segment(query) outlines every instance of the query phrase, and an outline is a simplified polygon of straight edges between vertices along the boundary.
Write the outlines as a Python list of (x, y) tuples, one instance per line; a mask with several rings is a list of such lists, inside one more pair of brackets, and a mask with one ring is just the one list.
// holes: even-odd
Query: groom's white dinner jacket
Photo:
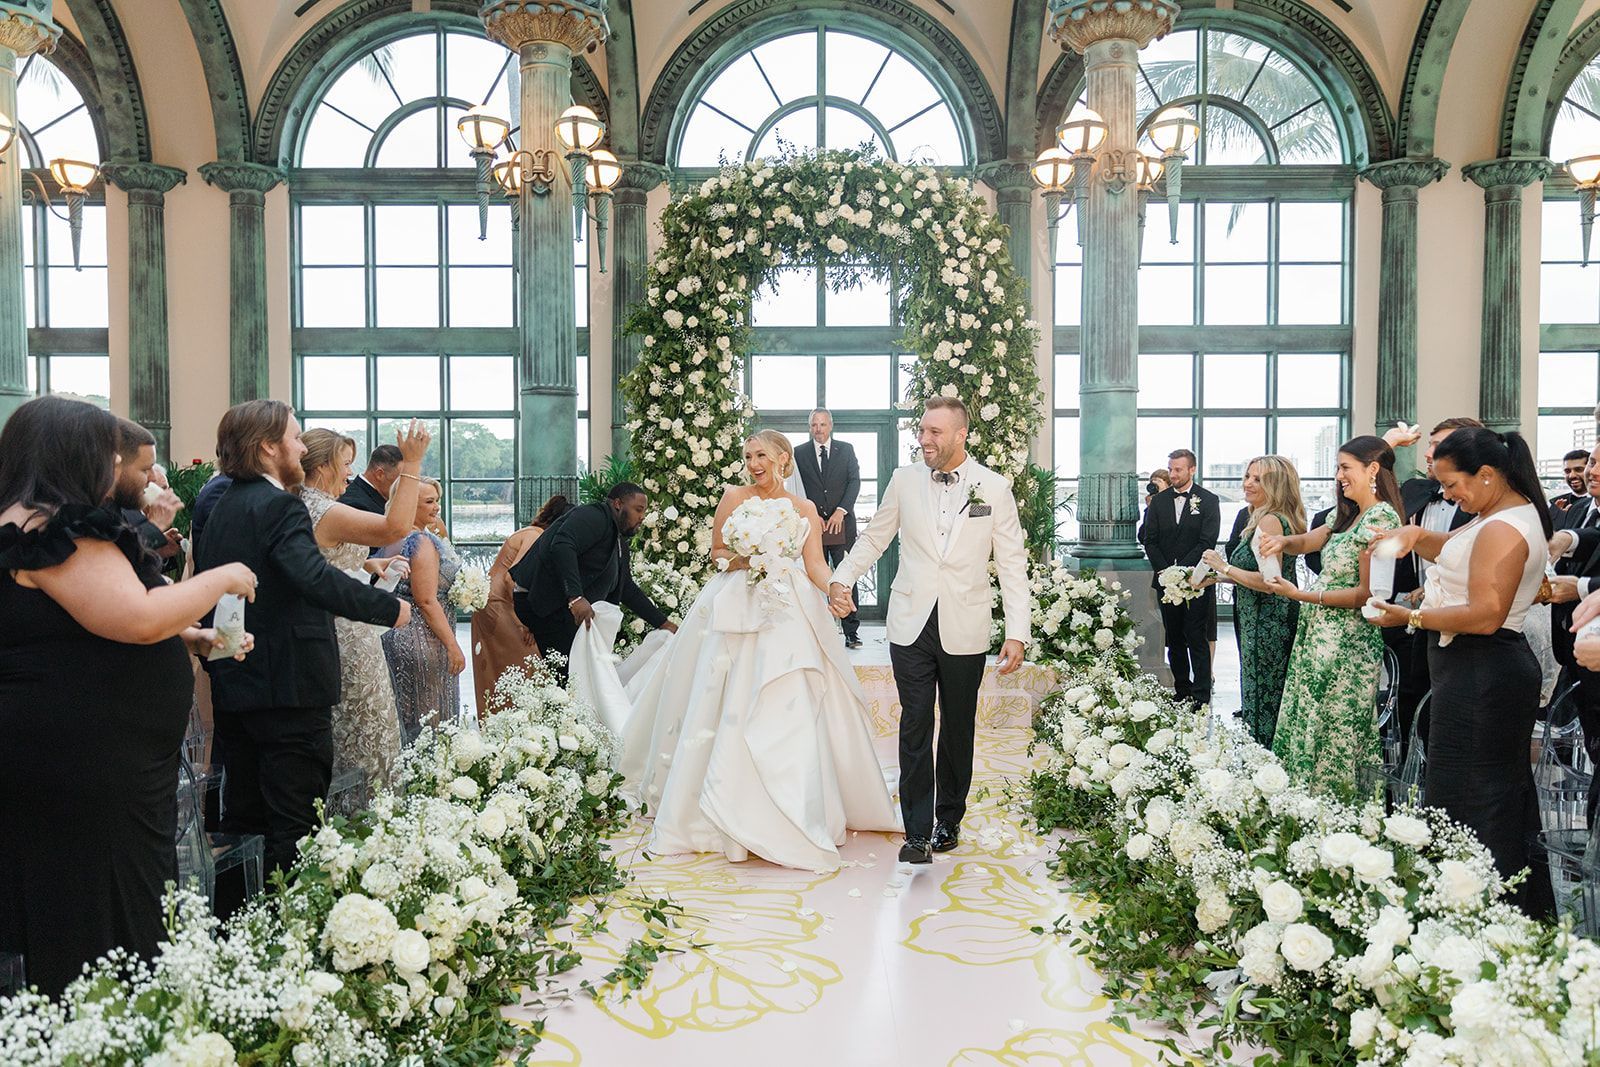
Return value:
[(996, 562), (1004, 610), (1006, 638), (1028, 643), (1032, 607), (1024, 539), (1012, 490), (1005, 478), (969, 458), (960, 468), (959, 495), (962, 503), (945, 540), (939, 535), (932, 472), (922, 462), (898, 468), (892, 477), (873, 516), (830, 580), (848, 587), (856, 582), (899, 534), (899, 563), (887, 608), (887, 637), (892, 644), (911, 645), (920, 636), (936, 604), (939, 608), (939, 630), (943, 651), (956, 656), (988, 652), (991, 645), (990, 557)]

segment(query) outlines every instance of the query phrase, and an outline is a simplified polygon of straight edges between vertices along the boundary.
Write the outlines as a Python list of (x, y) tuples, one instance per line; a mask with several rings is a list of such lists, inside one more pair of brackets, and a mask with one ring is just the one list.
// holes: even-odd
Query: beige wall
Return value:
[[(210, 455), (215, 421), (228, 402), (228, 197), (200, 180), (197, 168), (217, 157), (203, 71), (178, 0), (132, 0), (117, 0), (149, 112), (155, 162), (186, 169), (190, 179), (167, 197), (174, 457)], [(1460, 179), (1461, 166), (1492, 157), (1510, 64), (1533, 0), (1479, 1), (1472, 5), (1453, 52), (1441, 97), (1436, 154), (1453, 165), (1445, 180), (1421, 192), (1419, 228), (1419, 416), (1424, 423), (1477, 409), (1484, 209), (1481, 189)], [(1354, 428), (1373, 427), (1382, 194), (1359, 182), (1354, 201)], [(1351, 13), (1326, 0), (1309, 0), (1313, 7), (1340, 26), (1363, 52), (1396, 111), (1421, 0), (1360, 0)], [(288, 4), (223, 0), (235, 27), (252, 108), (297, 38), (338, 4), (328, 0), (297, 19)], [(290, 394), (289, 194), (280, 188), (269, 195), (267, 207), (271, 380), (273, 395)], [(954, 18), (931, 0), (913, 0), (943, 20), (962, 41), (1001, 99), (1008, 59), (1009, 6), (989, 0), (961, 0)], [(675, 49), (715, 9), (713, 5), (687, 16), (687, 1), (635, 0), (636, 26), (644, 97)], [(591, 453), (597, 460), (609, 451), (611, 276), (591, 266)], [(109, 210), (113, 404), (127, 409), (126, 202), (121, 192), (110, 191)], [(1524, 198), (1524, 425), (1533, 426), (1538, 322), (1539, 189)], [(1051, 380), (1051, 286), (1042, 208), (1035, 211), (1035, 316), (1044, 329), (1037, 360), (1047, 388)], [(1060, 52), (1048, 39), (1041, 55), (1041, 80)], [(667, 201), (661, 188), (649, 198), (652, 219)], [(1035, 451), (1041, 461), (1051, 454), (1048, 428)], [(73, 28), (60, 0), (56, 17)], [(1600, 0), (1589, 0), (1584, 15), (1600, 9)], [(651, 248), (660, 240), (652, 224)]]

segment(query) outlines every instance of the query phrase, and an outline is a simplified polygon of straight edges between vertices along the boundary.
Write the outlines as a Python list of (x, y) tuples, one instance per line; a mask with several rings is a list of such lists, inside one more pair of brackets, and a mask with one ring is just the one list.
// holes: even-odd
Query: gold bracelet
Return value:
[(1408, 617), (1407, 633), (1414, 633), (1424, 628), (1422, 620), (1422, 609), (1418, 608), (1411, 611)]
[(403, 472), (398, 472), (396, 476), (397, 481), (399, 479), (409, 478), (421, 482), (422, 480), (418, 474)]

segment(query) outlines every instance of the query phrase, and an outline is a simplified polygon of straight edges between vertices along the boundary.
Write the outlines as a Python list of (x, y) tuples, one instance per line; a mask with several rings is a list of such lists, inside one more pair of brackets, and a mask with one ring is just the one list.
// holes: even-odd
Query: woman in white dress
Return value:
[[(685, 616), (669, 653), (659, 659), (639, 694), (627, 726), (622, 767), (629, 791), (655, 815), (652, 853), (721, 853), (735, 863), (756, 855), (779, 865), (822, 872), (837, 869), (847, 829), (898, 832), (899, 820), (873, 746), (870, 714), (825, 599), (830, 575), (821, 546), (821, 522), (813, 504), (784, 490), (783, 480), (793, 468), (793, 450), (784, 435), (767, 429), (744, 445), (749, 485), (727, 489), (714, 517), (712, 554), (722, 572), (712, 578)], [(752, 498), (789, 502), (809, 527), (799, 558), (784, 558), (768, 571), (766, 594), (749, 581), (749, 560), (728, 549), (722, 531), (736, 508)]]

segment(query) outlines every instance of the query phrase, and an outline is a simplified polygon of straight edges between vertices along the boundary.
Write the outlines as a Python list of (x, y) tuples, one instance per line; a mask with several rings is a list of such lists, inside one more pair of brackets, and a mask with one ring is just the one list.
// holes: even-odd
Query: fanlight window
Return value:
[(306, 128), (298, 155), (298, 166), (337, 168), (469, 168), (475, 165), (454, 124), (473, 105), (486, 105), (492, 113), (509, 117), (518, 114), (516, 95), (517, 68), (514, 55), (502, 45), (479, 36), (442, 29), (393, 40), (357, 58), (323, 93)]
[(786, 149), (848, 149), (871, 143), (885, 158), (955, 167), (968, 162), (966, 146), (948, 97), (922, 69), (900, 52), (861, 35), (820, 27), (776, 38), (743, 53), (723, 68), (696, 101), (677, 145), (676, 165), (688, 169), (778, 155)]

